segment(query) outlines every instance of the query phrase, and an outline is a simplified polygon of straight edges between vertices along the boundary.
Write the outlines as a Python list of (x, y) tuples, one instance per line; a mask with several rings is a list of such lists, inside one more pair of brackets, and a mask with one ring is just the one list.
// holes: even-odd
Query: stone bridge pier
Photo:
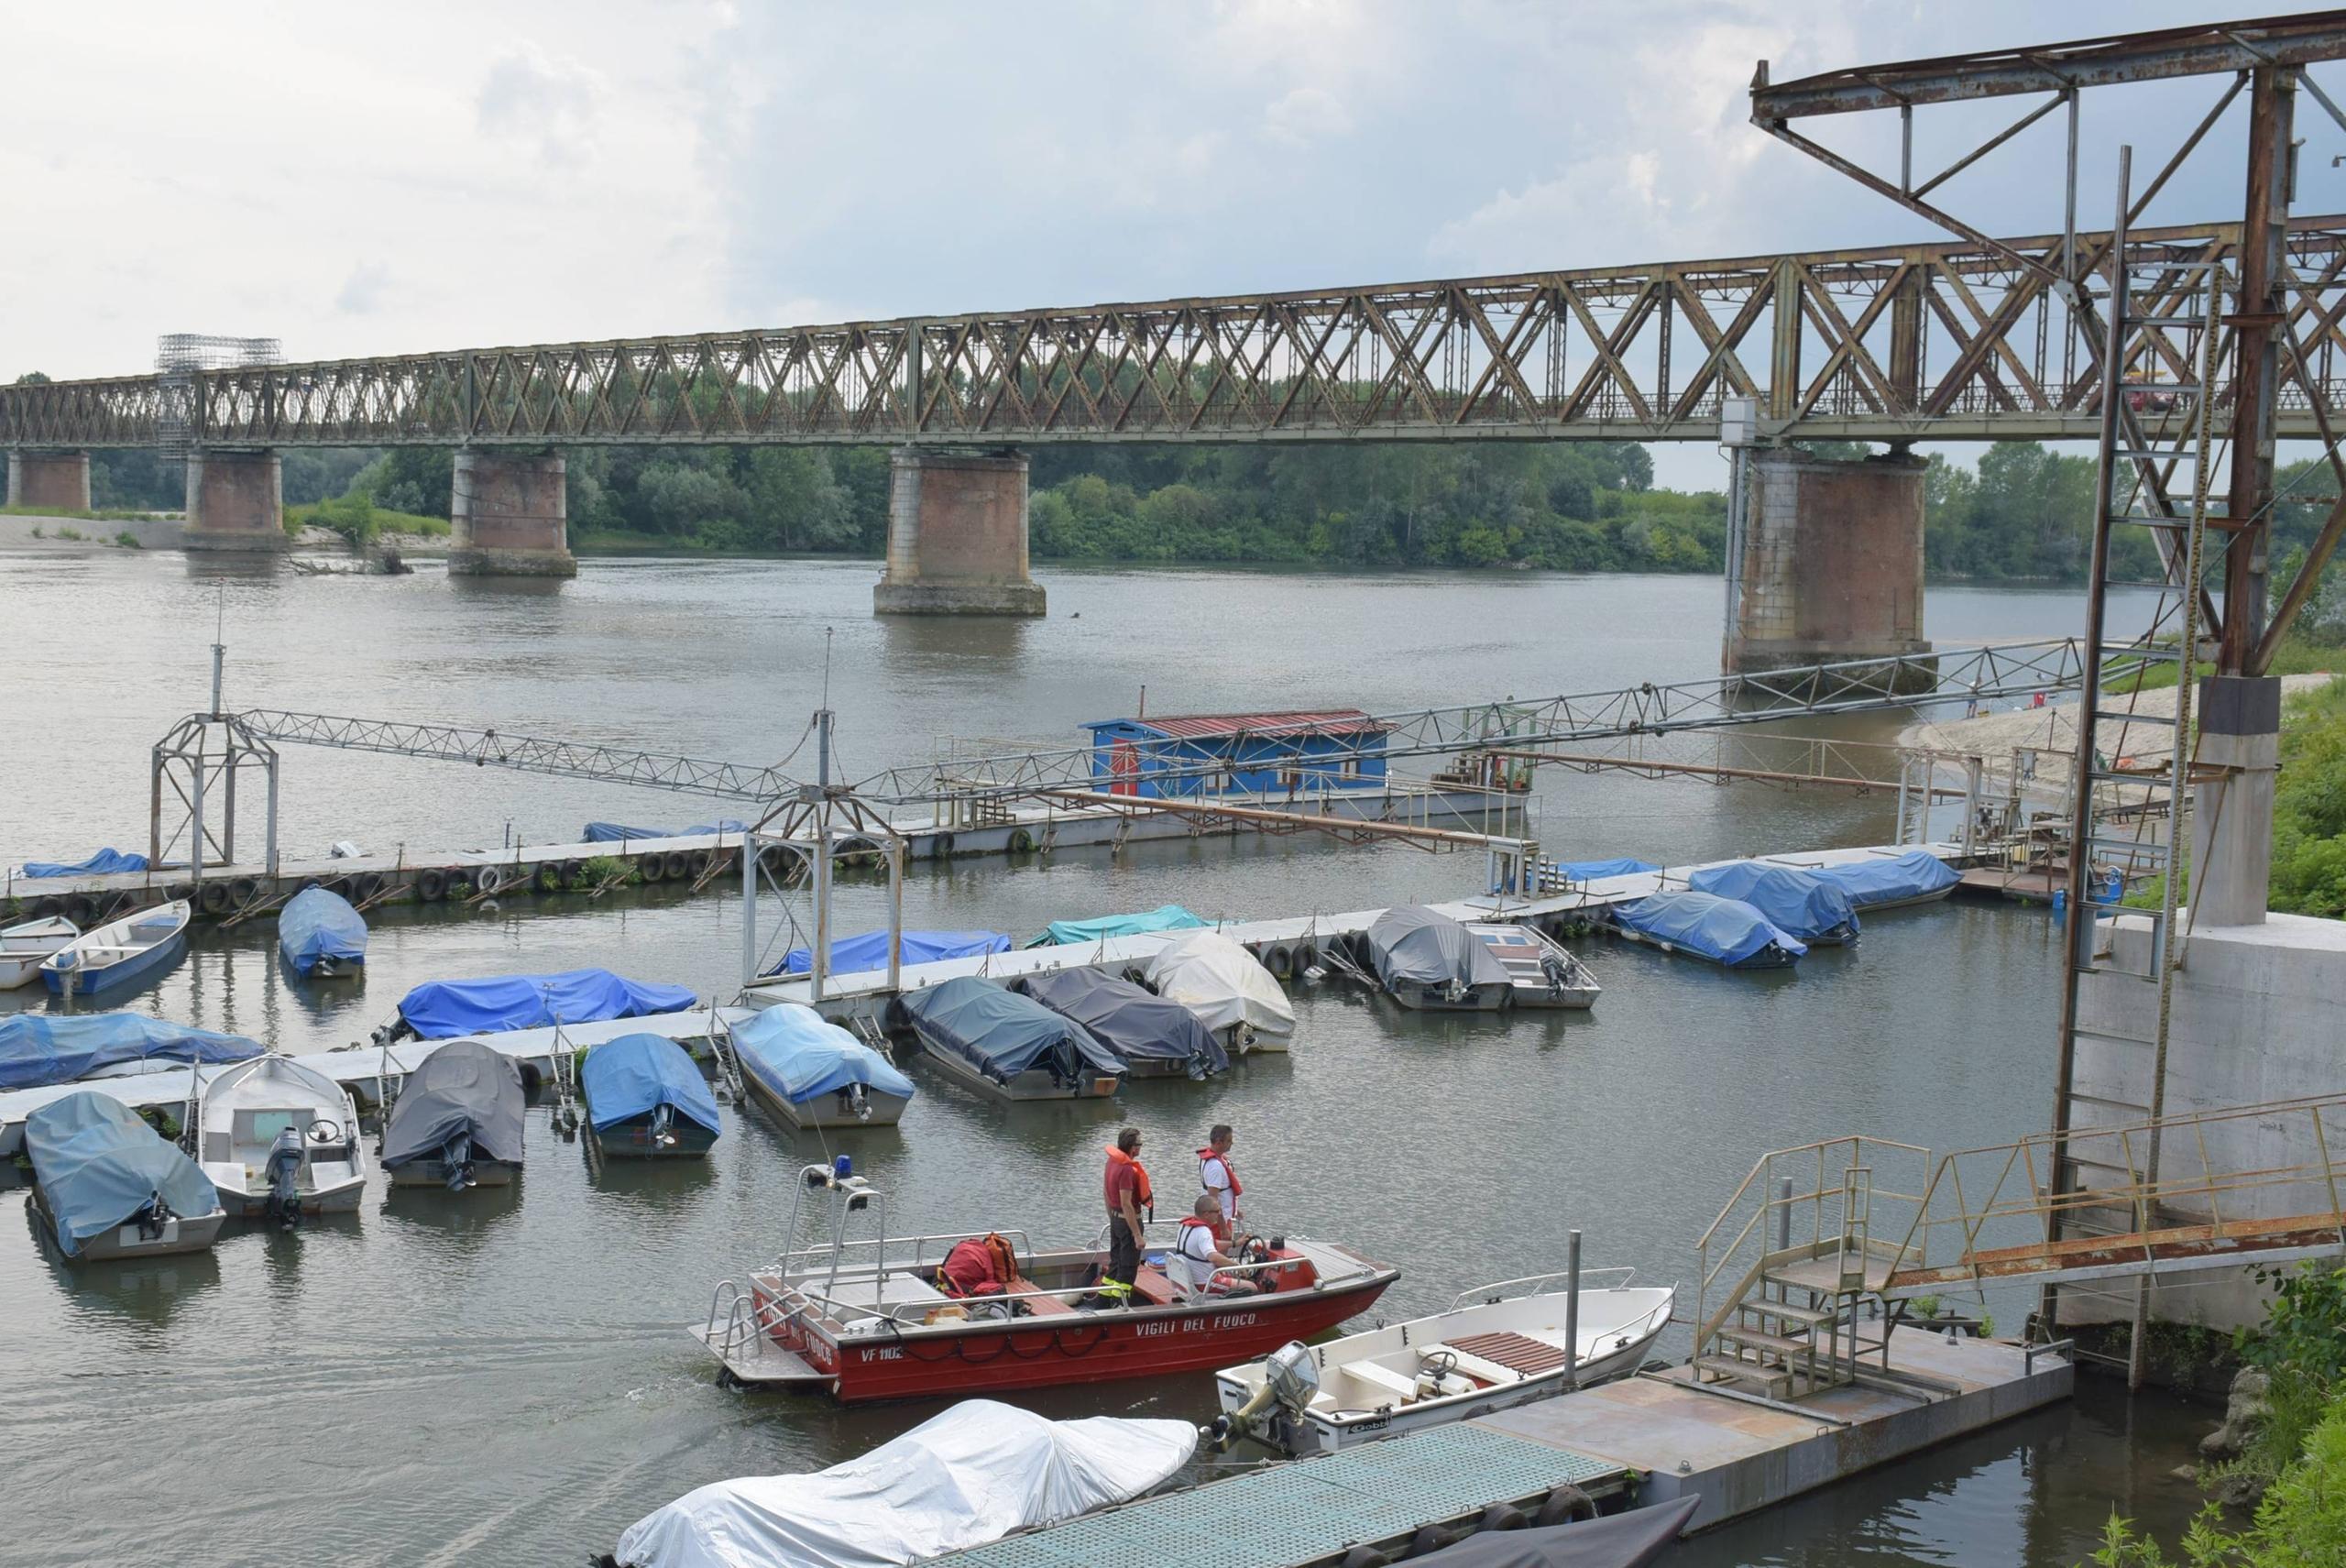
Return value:
[(455, 458), (451, 510), (452, 538), (448, 569), (452, 576), (573, 577), (578, 569), (566, 542), (566, 462), (559, 454), (518, 454), (459, 451)]
[[(1729, 525), (1727, 621), (1722, 663), (1724, 673), (1759, 674), (1781, 667), (1929, 652), (1924, 635), (1924, 460), (1903, 454), (1851, 462), (1819, 458), (1792, 449), (1758, 448), (1749, 452), (1742, 507)], [(1916, 689), (1929, 685), (1927, 673), (1917, 671)]]
[(62, 512), (85, 512), (92, 510), (90, 455), (85, 452), (10, 451), (7, 460), (6, 505), (11, 508), (52, 510)]
[(289, 549), (291, 542), (285, 531), (281, 492), (281, 459), (276, 452), (206, 450), (190, 451), (185, 468), (186, 522), (181, 546), (191, 552), (280, 553)]
[(1046, 612), (1046, 592), (1029, 575), (1028, 459), (1024, 453), (968, 454), (904, 446), (893, 455), (885, 574), (873, 591), (876, 614), (1041, 616)]

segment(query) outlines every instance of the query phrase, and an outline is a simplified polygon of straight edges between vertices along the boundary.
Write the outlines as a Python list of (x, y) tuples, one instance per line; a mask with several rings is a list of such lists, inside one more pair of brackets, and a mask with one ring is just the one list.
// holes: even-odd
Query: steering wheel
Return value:
[(308, 1138), (310, 1142), (321, 1145), (340, 1142), (343, 1138), (343, 1128), (332, 1119), (319, 1118), (312, 1124), (308, 1130)]

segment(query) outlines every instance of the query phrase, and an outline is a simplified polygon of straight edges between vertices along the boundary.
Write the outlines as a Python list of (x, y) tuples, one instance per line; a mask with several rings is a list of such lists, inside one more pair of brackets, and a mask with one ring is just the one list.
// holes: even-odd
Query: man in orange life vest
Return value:
[[(1196, 1200), (1191, 1214), (1181, 1221), (1176, 1240), (1166, 1259), (1166, 1273), (1177, 1300), (1192, 1300), (1221, 1292), (1214, 1288), (1215, 1270), (1236, 1266), (1240, 1260), (1221, 1251), (1216, 1240), (1226, 1223), (1215, 1196), (1204, 1192)], [(1255, 1282), (1251, 1277), (1244, 1283), (1250, 1289)], [(1224, 1280), (1223, 1289), (1237, 1288)]]
[(1234, 1235), (1234, 1223), (1243, 1216), (1238, 1201), (1244, 1190), (1230, 1157), (1233, 1132), (1228, 1124), (1218, 1124), (1211, 1128), (1208, 1146), (1198, 1150), (1201, 1185), (1206, 1194), (1216, 1200), (1221, 1221), (1216, 1227), (1218, 1235), (1226, 1241)]
[(1135, 1280), (1140, 1264), (1143, 1233), (1142, 1210), (1153, 1210), (1153, 1193), (1147, 1173), (1137, 1158), (1143, 1140), (1138, 1128), (1128, 1126), (1121, 1130), (1115, 1145), (1109, 1149), (1104, 1181), (1104, 1195), (1109, 1216), (1109, 1261), (1103, 1277), (1130, 1287)]

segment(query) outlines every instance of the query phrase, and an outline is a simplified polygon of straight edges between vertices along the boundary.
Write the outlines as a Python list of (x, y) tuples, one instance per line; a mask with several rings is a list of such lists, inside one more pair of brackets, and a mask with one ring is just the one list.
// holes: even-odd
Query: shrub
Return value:
[(114, 542), (118, 547), (133, 550), (143, 549), (142, 542), (130, 530), (122, 530), (116, 535)]

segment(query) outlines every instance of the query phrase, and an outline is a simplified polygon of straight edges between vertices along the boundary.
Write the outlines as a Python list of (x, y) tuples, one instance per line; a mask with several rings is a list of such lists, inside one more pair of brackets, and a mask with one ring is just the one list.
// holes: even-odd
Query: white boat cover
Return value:
[(1185, 1421), (1102, 1417), (1058, 1422), (994, 1400), (966, 1400), (863, 1456), (813, 1474), (740, 1478), (701, 1486), (637, 1521), (621, 1535), (614, 1556), (626, 1568), (872, 1568), (910, 1563), (998, 1540), (1014, 1530), (1062, 1521), (1138, 1496), (1178, 1473), (1196, 1448), (1198, 1429)]
[(1160, 994), (1187, 1005), (1211, 1030), (1222, 1030), (1244, 1021), (1258, 1034), (1283, 1037), (1292, 1033), (1295, 1020), (1292, 1006), (1276, 978), (1237, 941), (1212, 929), (1189, 932), (1161, 950), (1147, 965), (1145, 977)]

